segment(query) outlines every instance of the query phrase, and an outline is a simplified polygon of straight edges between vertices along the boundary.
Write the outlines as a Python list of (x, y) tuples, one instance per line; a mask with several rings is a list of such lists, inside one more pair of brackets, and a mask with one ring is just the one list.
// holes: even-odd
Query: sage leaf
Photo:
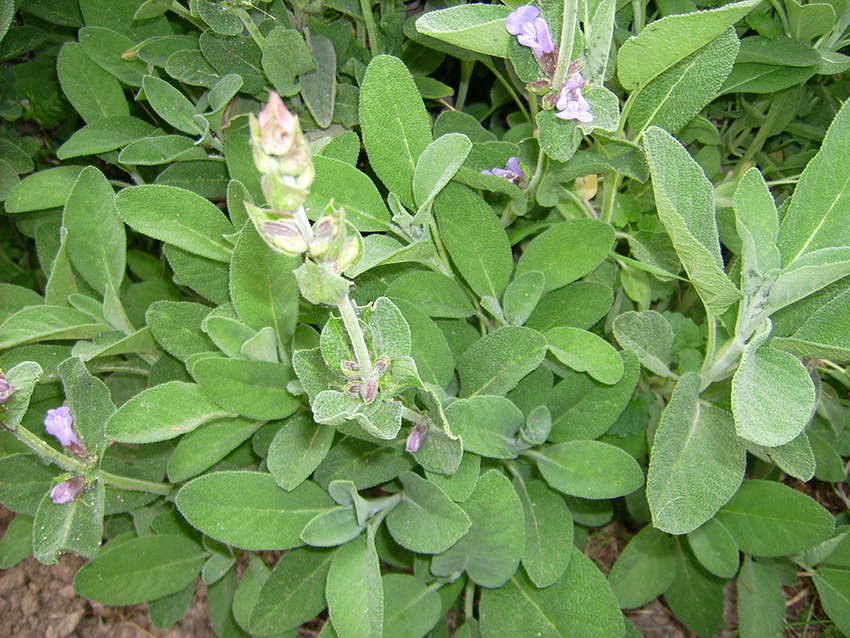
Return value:
[[(737, 300), (741, 296), (724, 272), (716, 226), (713, 188), (702, 169), (683, 146), (665, 131), (651, 126), (645, 133), (645, 144), (653, 180), (653, 189), (659, 217), (667, 230), (689, 277), (707, 308), (720, 313)], [(751, 4), (751, 0), (724, 8)]]
[(279, 486), (289, 491), (294, 489), (310, 476), (327, 455), (334, 438), (334, 429), (314, 423), (304, 415), (296, 415), (285, 423), (277, 433), (271, 443), (266, 460), (269, 468)]
[(652, 372), (661, 376), (668, 377), (672, 376), (669, 366), (675, 337), (672, 328), (664, 316), (656, 311), (649, 310), (641, 312), (630, 311), (619, 315), (614, 321), (614, 335), (620, 345), (624, 348), (631, 348), (637, 352), (643, 366)]
[(753, 560), (751, 556), (745, 555), (736, 583), (736, 588), (738, 599), (738, 618), (740, 630), (744, 634), (758, 638), (778, 635), (782, 633), (785, 617), (785, 599), (779, 578), (774, 570)]
[(621, 608), (626, 609), (634, 609), (642, 606), (665, 592), (673, 582), (675, 575), (675, 560), (671, 538), (651, 525), (647, 525), (631, 539), (617, 558), (608, 576), (608, 580)]
[(617, 498), (633, 492), (644, 484), (643, 472), (633, 457), (625, 451), (608, 444), (597, 441), (574, 441), (545, 448), (532, 454), (542, 475), (552, 487), (566, 494), (592, 500)]
[(101, 481), (98, 481), (68, 503), (58, 504), (53, 502), (49, 494), (45, 494), (34, 518), (33, 553), (38, 560), (45, 564), (56, 564), (59, 552), (70, 552), (92, 559), (99, 550), (103, 533), (103, 526), (105, 487)]
[(743, 445), (735, 435), (732, 415), (720, 408), (702, 406), (699, 401), (699, 374), (688, 373), (681, 377), (663, 414), (656, 435), (647, 478), (647, 496), (654, 526), (670, 534), (684, 534), (694, 530), (708, 520), (735, 494), (742, 482), (746, 465), (746, 453)]
[(517, 572), (503, 588), (483, 590), (480, 604), (481, 614), (481, 635), (485, 638), (508, 636), (519, 638), (537, 638), (542, 635), (551, 638), (566, 636), (578, 638), (622, 638), (625, 628), (625, 621), (609, 585), (595, 564), (575, 547), (571, 547), (572, 555), (565, 574), (553, 585), (540, 589), (521, 571)]
[(508, 58), (508, 45), (511, 37), (503, 24), (509, 13), (508, 7), (496, 5), (463, 5), (426, 13), (416, 20), (416, 28), (420, 33), (474, 52), (504, 58)]
[(372, 167), (377, 175), (390, 191), (394, 192), (406, 207), (414, 210), (413, 178), (418, 158), (432, 140), (430, 119), (408, 70), (399, 58), (382, 55), (374, 58), (370, 63), (361, 84), (360, 103), (360, 119), (364, 145)]
[(497, 470), (490, 470), (481, 475), (471, 496), (460, 505), (469, 518), (472, 524), (467, 534), (445, 552), (432, 558), (431, 570), (434, 575), (447, 576), (465, 569), (471, 580), (484, 587), (495, 588), (503, 586), (515, 573), (519, 565), (524, 545), (524, 528), (522, 506), (509, 480)]
[(302, 545), (300, 533), (304, 526), (318, 514), (332, 508), (333, 504), (328, 495), (314, 483), (306, 482), (291, 492), (286, 492), (277, 486), (271, 473), (240, 471), (236, 472), (217, 472), (201, 476), (184, 485), (178, 493), (174, 503), (189, 523), (210, 537), (233, 546), (250, 550), (288, 549)]
[(511, 459), (517, 457), (516, 432), (525, 422), (524, 414), (509, 400), (501, 396), (478, 395), (467, 399), (460, 399), (452, 403), (444, 410), (453, 432), (462, 438), (465, 449), (485, 457)]
[(402, 501), (387, 516), (388, 531), (401, 546), (418, 553), (437, 554), (445, 551), (466, 534), (472, 523), (465, 512), (457, 505), (436, 485), (411, 472), (405, 472), (399, 477), (404, 487)]
[(326, 593), (331, 621), (339, 638), (380, 638), (383, 634), (384, 598), (379, 561), (373, 540), (365, 536), (360, 536), (341, 547), (332, 560), (328, 574)]
[(183, 535), (155, 534), (126, 541), (104, 549), (96, 559), (84, 565), (77, 573), (74, 579), (74, 590), (81, 595), (105, 605), (133, 605), (157, 599), (182, 590), (195, 582), (207, 555), (196, 543)]
[(546, 337), (535, 331), (524, 327), (505, 327), (482, 338), (468, 348), (458, 362), (458, 370), (461, 382), (461, 398), (469, 398), (481, 394), (503, 395), (515, 387), (524, 376), (538, 367), (544, 358), (547, 347)]
[(600, 337), (588, 331), (569, 327), (558, 327), (548, 330), (545, 334), (549, 349), (557, 359), (572, 369), (581, 372), (586, 372), (594, 379), (607, 385), (614, 385), (622, 378), (624, 371), (623, 361), (617, 351), (606, 341)]

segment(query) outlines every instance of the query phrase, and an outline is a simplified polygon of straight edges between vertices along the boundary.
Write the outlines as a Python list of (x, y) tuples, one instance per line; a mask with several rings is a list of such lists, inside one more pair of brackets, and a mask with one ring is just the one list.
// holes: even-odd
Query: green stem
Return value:
[(645, 6), (643, 0), (632, 0), (634, 31), (634, 36), (640, 35), (644, 27), (645, 21)]
[(534, 124), (534, 120), (523, 102), (517, 94), (511, 83), (498, 71), (493, 63), (489, 60), (484, 63), (490, 71), (493, 72), (496, 77), (508, 92), (524, 116), (530, 123)]
[(359, 323), (359, 321), (347, 291), (337, 304), (338, 309), (353, 347), (356, 361), (360, 369), (361, 376), (364, 380), (369, 378), (372, 374), (372, 362), (365, 341), (364, 335)]
[(474, 617), (474, 603), (475, 583), (469, 577), (465, 585), (464, 596), (464, 611), (467, 622)]
[(195, 26), (202, 31), (206, 30), (207, 26), (200, 20), (196, 18), (184, 7), (176, 0), (171, 0), (171, 2), (160, 2), (170, 10), (190, 22)]
[(530, 192), (534, 192), (538, 184), (542, 177), (548, 162), (547, 157), (542, 146), (539, 148), (538, 159), (536, 169), (527, 189)]
[(565, 82), (569, 66), (572, 60), (572, 55), (576, 29), (576, 21), (578, 10), (578, 0), (564, 0), (563, 17), (557, 66), (553, 78), (552, 87), (556, 92)]
[(265, 39), (258, 29), (252, 18), (250, 16), (244, 8), (237, 8), (235, 12), (242, 22), (248, 32), (257, 45), (262, 49), (264, 45)]
[(97, 478), (114, 487), (130, 491), (139, 491), (162, 495), (168, 495), (174, 487), (168, 484), (155, 483), (123, 476), (116, 475), (97, 469), (94, 473)]
[(475, 62), (471, 61), (461, 60), (461, 80), (459, 85), (455, 104), (454, 108), (459, 111), (462, 111), (464, 107)]
[(402, 407), (402, 411), (401, 415), (402, 419), (417, 423), (422, 420), (422, 414), (406, 407)]
[(615, 172), (604, 173), (603, 186), (603, 204), (600, 219), (605, 222), (610, 223), (612, 218), (617, 195), (617, 189), (620, 178), (620, 174)]
[(379, 47), (376, 26), (372, 9), (371, 0), (360, 0), (361, 11), (363, 15), (363, 20), (367, 31), (369, 42), (369, 48), (372, 58), (376, 57), (379, 53)]

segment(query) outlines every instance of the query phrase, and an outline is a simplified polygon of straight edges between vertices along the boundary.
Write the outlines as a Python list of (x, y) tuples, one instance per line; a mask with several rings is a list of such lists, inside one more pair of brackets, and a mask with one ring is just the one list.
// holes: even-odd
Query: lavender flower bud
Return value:
[(523, 178), (523, 172), (519, 164), (517, 157), (512, 157), (508, 159), (505, 170), (496, 166), (491, 170), (482, 170), (481, 174), (499, 177), (510, 181), (518, 186), (522, 186)]
[(423, 420), (412, 427), (407, 439), (405, 449), (408, 453), (413, 453), (418, 451), (427, 434), (427, 421)]
[(83, 448), (82, 443), (73, 429), (74, 420), (67, 405), (54, 409), (48, 410), (44, 423), (47, 432), (57, 438), (63, 447), (68, 448), (74, 445)]
[(365, 404), (369, 405), (374, 401), (377, 395), (378, 385), (376, 378), (373, 376), (369, 376), (366, 380), (361, 391), (361, 395)]
[(320, 259), (326, 256), (340, 233), (341, 223), (344, 223), (344, 215), (342, 211), (332, 208), (313, 225), (313, 236), (314, 238), (309, 247), (311, 257), (315, 259)]
[(50, 493), (50, 497), (55, 504), (63, 504), (75, 499), (83, 491), (86, 486), (85, 478), (75, 476), (64, 481), (54, 486)]
[(381, 378), (386, 372), (390, 366), (390, 359), (385, 354), (374, 361), (373, 368), (374, 372), (377, 378)]
[(346, 386), (345, 390), (345, 394), (350, 397), (355, 398), (361, 396), (362, 388), (361, 384), (355, 383), (351, 383)]
[(247, 211), (259, 234), (270, 248), (281, 254), (288, 256), (299, 256), (308, 250), (308, 245), (301, 233), (294, 216), (288, 213), (256, 207), (248, 202), (244, 202)]
[(15, 391), (11, 384), (7, 381), (4, 373), (0, 369), (0, 404), (4, 403), (13, 395)]
[[(360, 367), (355, 361), (347, 360), (342, 360), (340, 363), (340, 367), (343, 374), (345, 377), (353, 379), (360, 377)], [(358, 391), (355, 395), (359, 394), (359, 388)]]
[(363, 242), (362, 237), (358, 231), (349, 225), (349, 232), (344, 241), (335, 265), (336, 272), (344, 272), (358, 263), (362, 254), (363, 246)]

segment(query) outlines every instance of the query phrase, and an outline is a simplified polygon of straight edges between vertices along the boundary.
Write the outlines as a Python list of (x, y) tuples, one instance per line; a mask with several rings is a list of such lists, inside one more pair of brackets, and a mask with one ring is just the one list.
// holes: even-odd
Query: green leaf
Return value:
[(481, 475), (473, 493), (461, 506), (472, 523), (468, 533), (444, 553), (433, 556), (431, 567), (432, 574), (439, 576), (448, 576), (465, 569), (471, 580), (484, 587), (493, 588), (501, 587), (512, 577), (518, 568), (524, 545), (524, 528), (522, 506), (509, 480), (497, 470), (491, 470)]
[[(513, 260), (509, 241), (504, 229), (491, 208), (476, 194), (468, 188), (458, 184), (448, 184), (434, 200), (434, 209), (438, 224), (440, 236), (459, 272), (479, 298), (488, 295), (498, 299), (508, 284), (513, 267)], [(468, 250), (471, 245), (478, 247), (474, 251)], [(528, 269), (541, 270), (537, 267)]]
[(360, 118), (363, 140), (372, 168), (388, 189), (396, 194), (404, 205), (413, 210), (414, 202), (412, 186), (416, 164), (420, 155), (432, 141), (430, 120), (420, 96), (403, 62), (396, 57), (381, 55), (371, 61), (361, 84), (360, 103)]
[(87, 167), (81, 173), (70, 194), (64, 210), (62, 224), (68, 231), (66, 250), (71, 261), (89, 285), (102, 294), (108, 284), (117, 290), (123, 280), (126, 257), (126, 237), (123, 223), (118, 216), (114, 204), (114, 191), (105, 176), (94, 167)]
[(416, 29), (423, 34), (477, 53), (504, 58), (508, 58), (508, 45), (512, 37), (505, 29), (505, 20), (510, 12), (509, 8), (499, 5), (480, 5), (474, 4), (451, 7), (441, 10), (429, 12), (416, 19)]
[(86, 54), (102, 68), (117, 78), (123, 83), (130, 86), (137, 87), (142, 86), (142, 78), (146, 72), (148, 66), (140, 59), (124, 59), (123, 53), (135, 47), (137, 42), (120, 33), (108, 28), (88, 26), (81, 29), (78, 34), (79, 40)]
[(617, 558), (608, 576), (609, 582), (621, 608), (630, 609), (641, 607), (666, 591), (673, 582), (676, 574), (675, 567), (675, 557), (670, 537), (648, 524), (631, 539)]
[(650, 310), (641, 312), (627, 312), (617, 316), (614, 322), (614, 335), (620, 345), (624, 348), (630, 348), (637, 352), (643, 366), (658, 375), (668, 377), (673, 376), (668, 367), (674, 343), (674, 336), (672, 328), (666, 318), (661, 314), (655, 311)]
[(413, 178), (413, 190), (414, 200), (420, 212), (425, 210), (437, 195), (452, 178), (464, 161), (473, 147), (468, 137), (460, 133), (448, 133), (430, 143), (420, 156), (417, 162)]
[(429, 481), (439, 487), (455, 502), (462, 502), (468, 499), (476, 485), (480, 474), (481, 457), (471, 453), (463, 453), (462, 458), (454, 474), (446, 475), (430, 471), (426, 468), (425, 474)]
[(0, 501), (9, 509), (17, 513), (34, 517), (47, 492), (56, 484), (54, 480), (59, 471), (53, 465), (45, 466), (35, 454), (11, 454), (0, 459)]
[(427, 271), (414, 271), (401, 276), (391, 282), (385, 293), (387, 297), (403, 299), (414, 304), (422, 311), (430, 317), (459, 318), (469, 317), (475, 314), (475, 309), (469, 298), (457, 282), (453, 279), (440, 273)]
[(748, 452), (768, 462), (773, 463), (792, 476), (808, 482), (814, 476), (816, 468), (816, 462), (807, 434), (804, 432), (788, 444), (774, 448), (766, 448), (744, 440)]
[(536, 331), (523, 327), (505, 327), (482, 338), (469, 347), (458, 362), (458, 370), (461, 382), (461, 398), (469, 398), (481, 394), (503, 395), (515, 387), (524, 376), (538, 367), (544, 358), (547, 346), (546, 338)]
[(708, 520), (735, 494), (742, 482), (746, 465), (746, 453), (742, 443), (734, 434), (732, 415), (720, 408), (704, 406), (699, 401), (699, 375), (691, 372), (681, 377), (665, 410), (656, 434), (647, 480), (647, 497), (655, 527), (672, 534), (684, 534), (692, 531)]
[(274, 476), (278, 485), (289, 492), (306, 480), (326, 457), (333, 441), (335, 430), (329, 427), (314, 423), (304, 415), (296, 415), (285, 424), (277, 433), (271, 443), (266, 460), (270, 471)]
[(384, 599), (379, 560), (373, 541), (371, 537), (361, 536), (341, 547), (333, 558), (328, 575), (326, 593), (330, 618), (339, 638), (380, 638), (383, 634)]
[(32, 554), (33, 534), (33, 517), (17, 514), (10, 522), (0, 542), (0, 569), (7, 569), (24, 560)]
[(850, 570), (822, 567), (813, 571), (812, 574), (823, 608), (841, 632), (846, 633), (850, 632), (850, 615), (847, 611), (850, 605)]
[(266, 37), (263, 48), (262, 65), (266, 75), (278, 93), (285, 98), (297, 94), (301, 86), (296, 82), (296, 77), (305, 73), (314, 68), (315, 64), (306, 45), (304, 35), (298, 31), (279, 26), (273, 29)]
[(774, 570), (755, 562), (751, 557), (745, 555), (736, 583), (738, 620), (741, 634), (753, 638), (772, 638), (782, 634), (785, 617), (785, 599), (779, 578)]
[(721, 578), (732, 578), (737, 573), (739, 565), (739, 551), (734, 539), (727, 529), (721, 522), (715, 518), (708, 521), (698, 528), (687, 535), (689, 545), (694, 555), (703, 567), (713, 574)]
[(548, 587), (558, 581), (567, 569), (572, 555), (573, 541), (573, 522), (571, 514), (562, 497), (540, 480), (525, 481), (515, 474), (513, 484), (523, 506), (525, 529), (525, 545), (522, 556), (522, 564), (529, 577), (538, 588)]
[(505, 319), (511, 325), (520, 326), (528, 320), (536, 307), (544, 291), (545, 285), (545, 276), (540, 271), (529, 271), (514, 278), (506, 289), (503, 298), (503, 307)]
[(154, 132), (154, 127), (146, 122), (130, 116), (111, 116), (98, 119), (75, 132), (56, 152), (57, 157), (62, 160), (81, 156), (98, 154), (115, 150), (139, 138), (149, 136)]
[(175, 500), (179, 510), (189, 523), (212, 538), (243, 549), (254, 550), (288, 549), (302, 545), (300, 533), (306, 524), (319, 513), (329, 510), (334, 505), (326, 493), (313, 483), (307, 481), (289, 493), (277, 487), (273, 475), (259, 472), (239, 471), (206, 474), (191, 481), (181, 488)]
[(39, 171), (26, 177), (12, 189), (5, 203), (6, 213), (18, 213), (50, 209), (64, 206), (84, 166), (60, 166), (53, 168)]
[(548, 341), (549, 349), (555, 356), (559, 360), (570, 368), (579, 372), (587, 372), (590, 376), (598, 381), (607, 385), (614, 385), (622, 378), (624, 371), (624, 364), (618, 352), (606, 341), (600, 337), (588, 331), (570, 327), (558, 327), (548, 330), (544, 335)]
[(596, 439), (607, 431), (617, 420), (632, 398), (641, 370), (637, 355), (631, 350), (625, 350), (618, 353), (623, 362), (624, 372), (620, 380), (614, 385), (605, 385), (582, 373), (572, 373), (552, 390), (545, 402), (551, 414), (553, 423), (550, 440), (557, 443), (586, 439)]
[(108, 605), (132, 605), (157, 599), (180, 591), (194, 583), (207, 556), (194, 541), (182, 535), (155, 534), (122, 542), (114, 547), (108, 546), (91, 562), (84, 565), (77, 573), (74, 579), (74, 588), (77, 593), (91, 600)]
[(74, 428), (92, 459), (100, 459), (106, 448), (105, 425), (116, 409), (112, 401), (110, 391), (104, 382), (90, 374), (82, 361), (74, 356), (57, 365), (57, 372), (62, 381), (69, 406), (74, 417)]
[(526, 422), (523, 413), (509, 400), (500, 396), (478, 395), (467, 399), (460, 399), (453, 402), (446, 408), (445, 413), (453, 432), (462, 438), (465, 450), (491, 458), (511, 459), (517, 457), (516, 432)]
[(243, 92), (250, 94), (258, 93), (266, 85), (262, 70), (262, 51), (252, 38), (219, 35), (209, 31), (204, 31), (201, 35), (199, 42), (204, 58), (223, 76), (234, 73), (242, 77), (243, 81)]
[(312, 57), (315, 62), (315, 68), (301, 75), (301, 96), (306, 106), (320, 128), (327, 128), (331, 123), (333, 117), (337, 86), (336, 79), (336, 54), (332, 43), (325, 35), (313, 34), (308, 45)]
[(235, 416), (211, 401), (198, 385), (175, 381), (169, 381), (138, 393), (120, 407), (112, 416), (106, 424), (106, 436), (112, 440), (130, 443), (147, 443), (171, 439), (191, 431), (200, 425), (215, 419)]
[(778, 243), (783, 263), (786, 267), (805, 255), (824, 248), (850, 246), (850, 233), (844, 220), (845, 201), (850, 194), (850, 165), (847, 160), (850, 147), (850, 106), (841, 109), (832, 122), (819, 152), (806, 166), (796, 188), (791, 202), (780, 226)]
[(170, 244), (164, 244), (163, 252), (174, 274), (173, 280), (175, 284), (189, 288), (216, 304), (224, 304), (230, 301), (228, 286), (230, 264), (196, 255)]
[(0, 348), (4, 349), (23, 344), (47, 340), (70, 339), (89, 339), (109, 329), (107, 325), (96, 321), (88, 314), (73, 308), (45, 305), (43, 306), (30, 306), (22, 309), (11, 316), (0, 327)]
[[(666, 132), (656, 127), (650, 127), (645, 134), (645, 144), (653, 180), (653, 187), (658, 214), (669, 234), (688, 275), (707, 308), (720, 313), (738, 299), (740, 294), (724, 272), (716, 225), (713, 188), (701, 168), (682, 145)], [(745, 4), (729, 5), (724, 9)]]
[(835, 522), (829, 512), (808, 496), (785, 485), (771, 481), (747, 480), (741, 485), (740, 489), (718, 513), (718, 520), (724, 524), (735, 539), (741, 551), (756, 556), (780, 556), (797, 553), (811, 548), (829, 538), (834, 530)]
[(772, 311), (778, 310), (814, 293), (828, 285), (850, 274), (850, 246), (825, 248), (804, 254), (785, 268), (770, 288), (768, 300)]
[(87, 123), (92, 123), (103, 118), (129, 116), (129, 107), (121, 86), (118, 80), (102, 68), (87, 55), (82, 45), (72, 41), (64, 44), (57, 58), (57, 72), (62, 89), (71, 104)]
[(566, 572), (555, 584), (539, 590), (521, 571), (516, 573), (504, 588), (483, 590), (480, 604), (482, 638), (497, 638), (503, 636), (521, 638), (622, 638), (625, 629), (624, 620), (610, 587), (599, 569), (575, 547), (571, 547), (572, 555)]
[(99, 481), (70, 502), (63, 504), (54, 503), (49, 494), (45, 495), (39, 507), (33, 523), (34, 529), (38, 530), (33, 537), (33, 553), (38, 560), (45, 564), (56, 564), (59, 552), (71, 552), (87, 558), (93, 558), (99, 550), (103, 533), (104, 500), (105, 490), (103, 483)]
[(847, 322), (850, 317), (850, 291), (845, 291), (819, 308), (804, 321), (790, 338), (773, 338), (770, 343), (772, 347), (800, 356), (828, 359), (836, 363), (847, 363), (850, 359), (850, 327)]
[(629, 123), (637, 131), (643, 131), (652, 124), (673, 133), (679, 130), (716, 97), (736, 61), (739, 45), (734, 29), (729, 28), (709, 42), (654, 78), (636, 94), (628, 118)]
[(167, 472), (170, 482), (175, 483), (186, 481), (216, 464), (247, 440), (262, 426), (264, 422), (238, 417), (216, 420), (202, 425), (182, 438), (168, 460)]
[(803, 430), (814, 412), (816, 401), (815, 387), (806, 368), (798, 358), (791, 354), (762, 345), (770, 333), (766, 331), (756, 337), (748, 344), (732, 382), (732, 408), (738, 435), (759, 445), (767, 447), (777, 447), (788, 443), (797, 437)]
[(337, 550), (322, 550), (310, 548), (298, 548), (286, 552), (260, 590), (256, 604), (251, 612), (248, 627), (253, 634), (265, 635), (278, 634), (295, 628), (314, 617), (326, 607), (325, 590), (328, 571)]
[(776, 243), (779, 225), (778, 214), (773, 198), (765, 181), (758, 169), (752, 168), (742, 178), (735, 192), (733, 200), (735, 209), (737, 233), (742, 242), (741, 256), (742, 262), (741, 270), (743, 281), (754, 280), (751, 289), (744, 285), (744, 293), (753, 294), (767, 273), (779, 267), (781, 258)]
[(411, 335), (411, 350), (419, 375), (424, 382), (444, 387), (451, 381), (455, 367), (453, 355), (443, 334), (433, 321), (421, 310), (419, 306), (404, 300), (397, 299), (392, 302), (397, 305), (410, 329)]
[(404, 488), (402, 501), (390, 513), (387, 518), (388, 531), (401, 546), (418, 553), (433, 554), (444, 552), (468, 532), (471, 522), (467, 514), (446, 495), (439, 487), (411, 472), (405, 472), (399, 476)]
[(362, 232), (388, 231), (391, 216), (374, 182), (366, 175), (355, 167), (340, 160), (316, 155), (313, 159), (316, 177), (304, 206), (306, 211), (311, 219), (317, 219), (325, 213), (327, 207), (332, 201), (336, 207), (345, 207), (346, 219)]
[(219, 73), (216, 69), (197, 48), (191, 48), (185, 47), (169, 55), (165, 68), (166, 73), (176, 80), (189, 85), (211, 88), (219, 81), (224, 74)]
[[(524, 251), (517, 265), (516, 277), (530, 271), (541, 271), (545, 277), (545, 285), (544, 292), (549, 292), (572, 282), (592, 271), (606, 258), (612, 247), (614, 240), (614, 228), (607, 223), (591, 219), (582, 219), (563, 222), (549, 229), (531, 241)], [(575, 246), (581, 246), (581, 251), (576, 251)], [(570, 255), (570, 259), (565, 259), (563, 255)]]
[(214, 344), (201, 329), (201, 324), (210, 311), (210, 307), (192, 302), (156, 301), (148, 309), (145, 316), (147, 324), (157, 341), (166, 352), (183, 361), (194, 354), (209, 352), (215, 353), (216, 349)]
[(192, 374), (204, 392), (214, 401), (229, 411), (250, 418), (261, 420), (272, 420), (285, 418), (294, 412), (300, 405), (300, 399), (288, 392), (286, 385), (296, 377), (290, 367), (282, 364), (264, 361), (252, 361), (214, 357), (197, 362), (192, 369)]
[(713, 576), (701, 568), (682, 541), (675, 539), (674, 543), (678, 550), (674, 552), (676, 560), (676, 576), (671, 586), (665, 593), (665, 600), (678, 619), (690, 630), (701, 636), (715, 635), (721, 629), (724, 606), (724, 581)]
[(314, 475), (314, 480), (325, 489), (334, 480), (352, 480), (359, 491), (392, 480), (404, 472), (413, 468), (415, 463), (412, 457), (401, 448), (388, 445), (379, 445), (350, 437), (346, 437), (333, 447)]
[(180, 135), (158, 135), (139, 139), (126, 146), (121, 152), (118, 159), (119, 163), (127, 165), (154, 166), (168, 163), (178, 159), (183, 159), (196, 154), (206, 158), (206, 153), (201, 149), (195, 147), (193, 142), (190, 138)]
[(618, 76), (622, 85), (629, 91), (645, 86), (654, 78), (683, 60), (688, 56), (709, 43), (743, 17), (758, 4), (758, 0), (747, 0), (706, 11), (667, 16), (648, 25), (639, 36), (631, 38), (623, 45), (618, 53)]
[(563, 493), (577, 497), (595, 500), (616, 498), (633, 492), (644, 484), (644, 476), (640, 467), (632, 456), (619, 448), (597, 441), (573, 441), (545, 448), (532, 454), (542, 475), (551, 486)]
[(553, 327), (566, 326), (588, 329), (608, 312), (613, 302), (613, 292), (610, 286), (599, 282), (578, 281), (557, 290), (544, 294), (525, 325), (542, 333)]
[(410, 574), (387, 574), (382, 577), (384, 594), (384, 636), (395, 636), (409, 638), (423, 638), (441, 617), (441, 601), (438, 592), (427, 589), (426, 585)]
[(223, 236), (233, 234), (233, 228), (223, 213), (209, 201), (189, 191), (169, 186), (153, 185), (144, 185), (122, 189), (117, 195), (115, 201), (116, 207), (123, 220), (134, 229), (149, 236), (175, 245), (189, 252), (218, 261), (229, 262), (232, 252), (232, 246)]

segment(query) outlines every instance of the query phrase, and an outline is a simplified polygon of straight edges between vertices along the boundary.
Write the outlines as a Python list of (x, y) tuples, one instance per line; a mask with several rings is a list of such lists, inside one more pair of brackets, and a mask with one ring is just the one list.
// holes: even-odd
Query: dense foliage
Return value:
[[(538, 5), (334, 0), (50, 0), (0, 0), (0, 419), (0, 502), (17, 514), (0, 544), (0, 568), (32, 554), (48, 565), (65, 551), (92, 559), (75, 576), (75, 591), (105, 605), (148, 603), (152, 624), (165, 628), (185, 614), (199, 576), (208, 587), (210, 621), (218, 636), (294, 636), (299, 626), (327, 610), (323, 638), (556, 637), (620, 638), (639, 634), (623, 613), (660, 597), (688, 630), (707, 637), (722, 629), (725, 586), (734, 580), (740, 637), (778, 637), (789, 624), (783, 590), (803, 576), (817, 593), (823, 632), (850, 634), (850, 505), (844, 493), (850, 444), (850, 142), (848, 1), (541, 0)], [(617, 519), (631, 537), (608, 574), (584, 555), (589, 531)], [(269, 550), (287, 550), (270, 570)]]

